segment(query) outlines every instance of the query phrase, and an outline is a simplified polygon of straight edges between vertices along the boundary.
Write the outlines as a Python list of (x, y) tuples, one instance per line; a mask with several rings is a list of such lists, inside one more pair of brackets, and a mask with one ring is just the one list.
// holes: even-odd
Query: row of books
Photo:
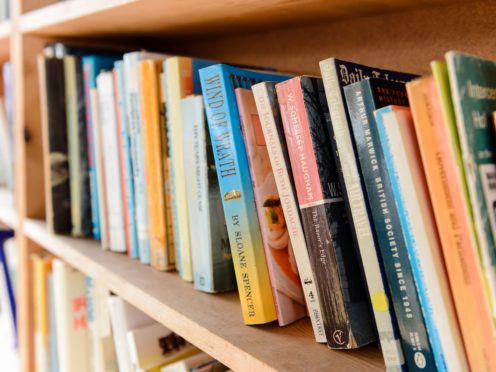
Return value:
[(40, 58), (41, 94), (44, 119), (46, 173), (51, 181), (47, 188), (47, 222), (54, 232), (93, 236), (102, 242), (102, 248), (125, 253), (163, 271), (176, 267), (182, 277), (208, 293), (238, 288), (245, 324), (260, 324), (276, 320), (284, 326), (309, 314), (316, 340), (336, 349), (356, 348), (379, 340), (387, 368), (391, 370), (496, 370), (495, 305), (496, 220), (493, 206), (496, 199), (494, 183), (496, 163), (490, 119), (496, 108), (496, 63), (460, 53), (448, 53), (445, 60), (432, 63), (432, 77), (420, 78), (416, 75), (366, 66), (333, 58), (320, 62), (322, 78), (290, 75), (235, 67), (192, 58), (168, 56), (141, 51), (111, 57), (65, 47), (58, 56), (51, 45)]
[(7, 187), (10, 191), (14, 192), (14, 181), (15, 181), (13, 169), (15, 169), (15, 154), (13, 122), (12, 79), (12, 67), (10, 62), (6, 62), (1, 67), (2, 71), (3, 89), (3, 95), (0, 99), (0, 186)]
[(45, 253), (32, 254), (32, 258), (35, 330), (35, 358), (37, 371), (105, 372), (116, 371), (124, 372), (151, 371), (155, 372), (227, 371), (227, 368), (136, 308), (119, 297), (110, 293), (105, 284), (86, 276), (66, 263)]

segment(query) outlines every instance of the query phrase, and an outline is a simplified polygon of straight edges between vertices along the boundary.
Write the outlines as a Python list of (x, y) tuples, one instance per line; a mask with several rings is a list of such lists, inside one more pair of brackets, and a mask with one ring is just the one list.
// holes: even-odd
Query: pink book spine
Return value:
[(255, 199), (266, 259), (271, 280), (272, 289), (276, 304), (279, 325), (283, 326), (307, 316), (306, 307), (296, 264), (290, 241), (289, 235), (274, 177), (267, 148), (252, 91), (245, 89), (236, 89), (236, 94), (241, 120), (241, 126), (251, 173)]

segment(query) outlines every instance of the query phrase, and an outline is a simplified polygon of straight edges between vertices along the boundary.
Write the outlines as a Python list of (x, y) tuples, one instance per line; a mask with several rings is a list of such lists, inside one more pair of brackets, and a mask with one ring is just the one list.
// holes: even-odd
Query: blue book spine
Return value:
[(122, 139), (124, 168), (126, 188), (126, 202), (127, 204), (130, 234), (131, 239), (130, 240), (131, 257), (135, 258), (139, 258), (139, 248), (136, 222), (135, 199), (133, 172), (131, 154), (131, 148), (129, 126), (128, 119), (127, 121), (125, 94), (125, 83), (123, 61), (117, 61), (114, 65), (117, 72), (117, 86), (119, 90), (119, 100), (118, 104), (121, 112), (121, 135)]
[(248, 161), (240, 124), (240, 117), (234, 90), (236, 87), (250, 89), (253, 84), (266, 80), (279, 81), (288, 80), (286, 76), (244, 70), (225, 65), (214, 65), (200, 70), (200, 77), (207, 117), (219, 182), (223, 205), (241, 302), (245, 323), (253, 324), (275, 320), (276, 314), (270, 284), (254, 197)]
[(90, 93), (90, 89), (96, 89), (96, 78), (102, 69), (111, 69), (115, 61), (116, 57), (98, 56), (85, 56), (82, 61), (83, 65), (85, 102), (86, 110), (86, 118), (88, 145), (88, 159), (90, 183), (91, 205), (92, 231), (94, 240), (101, 240), (99, 209), (99, 199), (97, 183), (97, 177), (95, 159), (95, 150), (93, 134)]
[(132, 163), (133, 178), (134, 182), (135, 210), (137, 228), (139, 259), (144, 264), (150, 264), (151, 260), (148, 217), (147, 190), (145, 176), (145, 158), (143, 144), (142, 124), (140, 106), (138, 64), (142, 57), (142, 52), (133, 52), (124, 55), (123, 71), (125, 78), (125, 95), (127, 118), (129, 127)]
[(431, 315), (433, 312), (430, 299), (428, 293), (428, 285), (425, 281), (425, 277), (423, 273), (421, 260), (416, 250), (416, 241), (412, 230), (409, 216), (405, 205), (404, 196), (400, 186), (398, 169), (396, 169), (393, 159), (395, 155), (394, 143), (390, 143), (386, 131), (383, 119), (383, 115), (393, 110), (391, 105), (374, 111), (381, 145), (383, 151), (386, 165), (390, 178), (392, 188), (398, 211), (400, 222), (403, 229), (408, 253), (416, 284), (427, 329), (432, 350), (438, 371), (447, 371), (444, 355), (438, 330)]
[(16, 308), (16, 304), (13, 286), (9, 276), (9, 271), (7, 262), (4, 250), (4, 241), (14, 236), (14, 232), (11, 230), (0, 230), (0, 263), (3, 269), (4, 277), (0, 279), (5, 281), (9, 299), (9, 304), (11, 313), (13, 317), (14, 324), (13, 325), (17, 336), (17, 325)]

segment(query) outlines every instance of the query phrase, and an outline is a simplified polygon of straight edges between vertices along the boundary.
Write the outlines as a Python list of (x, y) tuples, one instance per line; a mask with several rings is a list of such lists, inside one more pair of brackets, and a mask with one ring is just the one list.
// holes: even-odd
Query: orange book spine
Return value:
[(448, 126), (444, 119), (436, 83), (431, 76), (408, 83), (407, 88), (423, 164), (441, 243), (452, 294), (467, 356), (472, 371), (496, 371), (496, 340), (484, 290), (483, 279), (478, 260), (476, 242), (471, 225), (468, 208), (464, 196), (459, 171), (456, 165), (456, 159)]
[(117, 70), (114, 68), (112, 72), (114, 85), (114, 90), (116, 97), (114, 101), (116, 115), (118, 134), (117, 132), (118, 144), (118, 150), (120, 170), (120, 179), (122, 190), (122, 201), (124, 218), (125, 232), (125, 237), (126, 251), (129, 256), (131, 255), (131, 250), (130, 243), (132, 239), (131, 234), (128, 205), (127, 202), (127, 193), (128, 191), (126, 187), (125, 170), (122, 137), (122, 122), (121, 115), (123, 114), (120, 109), (119, 102), (119, 96), (121, 93), (117, 84), (118, 78)]
[(162, 133), (160, 100), (159, 77), (162, 70), (162, 60), (146, 60), (139, 63), (140, 98), (141, 102), (143, 145), (145, 157), (145, 173), (147, 189), (151, 261), (151, 265), (158, 270), (168, 270), (170, 265), (167, 254), (166, 201), (164, 175), (164, 155), (162, 151), (163, 137)]

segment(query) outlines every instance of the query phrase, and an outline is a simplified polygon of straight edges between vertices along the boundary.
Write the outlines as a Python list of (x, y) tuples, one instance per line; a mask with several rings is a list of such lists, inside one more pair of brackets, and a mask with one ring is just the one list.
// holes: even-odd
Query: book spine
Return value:
[(129, 196), (128, 186), (126, 177), (127, 157), (124, 146), (125, 134), (123, 136), (123, 121), (120, 103), (122, 102), (119, 82), (119, 72), (115, 66), (112, 71), (113, 83), (113, 90), (115, 95), (114, 100), (114, 107), (117, 129), (118, 163), (119, 161), (119, 181), (121, 185), (122, 198), (121, 200), (123, 212), (125, 235), (125, 252), (130, 255), (132, 240), (132, 236), (130, 214), (128, 202)]
[(63, 60), (64, 66), (65, 94), (67, 125), (67, 137), (69, 161), (69, 173), (71, 197), (71, 211), (72, 229), (71, 234), (74, 236), (82, 236), (82, 225), (81, 190), (80, 186), (82, 173), (80, 169), (79, 152), (79, 130), (77, 110), (76, 73), (76, 57), (72, 56), (65, 56)]
[(95, 76), (94, 86), (90, 88), (90, 105), (92, 114), (92, 135), (95, 151), (95, 158), (94, 156), (96, 179), (96, 184), (98, 191), (98, 208), (100, 225), (101, 241), (101, 245), (102, 249), (106, 250), (110, 249), (110, 245), (109, 226), (107, 204), (106, 182), (110, 182), (105, 176), (103, 143), (102, 132), (102, 125), (100, 115), (100, 107), (97, 87), (96, 86), (96, 78)]
[[(407, 86), (416, 132), (435, 216), (444, 254), (444, 260), (449, 277), (450, 284), (468, 359), (472, 370), (496, 370), (496, 355), (490, 351), (496, 349), (496, 337), (490, 333), (492, 325), (489, 303), (484, 292), (484, 285), (478, 261), (476, 243), (470, 220), (470, 215), (464, 198), (455, 158), (448, 126), (444, 121), (434, 79), (431, 77), (411, 82)], [(474, 323), (473, 319), (480, 320)]]
[(136, 215), (139, 250), (139, 257), (141, 262), (145, 264), (150, 264), (150, 248), (147, 200), (145, 177), (145, 165), (144, 160), (143, 137), (140, 110), (138, 68), (138, 56), (134, 55), (124, 55), (125, 88), (126, 90), (126, 107), (129, 124), (131, 140), (131, 148), (135, 197)]
[(90, 77), (92, 74), (92, 70), (94, 67), (91, 61), (83, 62), (84, 87), (84, 94), (86, 113), (86, 132), (88, 147), (88, 163), (89, 181), (91, 200), (91, 212), (92, 230), (93, 238), (98, 241), (101, 239), (99, 212), (99, 199), (96, 174), (95, 159), (95, 147), (93, 135), (93, 126), (91, 110), (90, 87)]
[[(214, 266), (212, 260), (212, 251), (210, 231), (210, 224), (216, 221), (211, 220), (208, 211), (208, 188), (206, 174), (205, 142), (203, 122), (201, 118), (204, 114), (199, 110), (203, 110), (202, 96), (191, 96), (182, 100), (183, 134), (183, 144), (187, 193), (188, 197), (189, 224), (196, 228), (190, 230), (191, 236), (191, 241), (196, 243), (191, 245), (195, 289), (207, 292), (215, 292), (214, 285)], [(200, 100), (199, 105), (196, 100)]]
[(321, 68), (327, 101), (330, 108), (331, 123), (329, 127), (336, 166), (340, 169), (339, 174), (341, 184), (344, 190), (343, 194), (349, 218), (353, 236), (360, 255), (365, 278), (381, 345), (384, 360), (388, 370), (399, 370), (403, 368), (404, 359), (397, 330), (395, 314), (390, 306), (390, 296), (386, 286), (375, 237), (372, 229), (367, 202), (364, 195), (363, 184), (351, 134), (343, 94), (338, 81), (338, 73), (334, 64), (322, 64)]
[(223, 70), (224, 66), (216, 65), (200, 70), (200, 77), (211, 138), (222, 197), (227, 226), (244, 320), (246, 324), (256, 324), (269, 322), (276, 319), (276, 311), (272, 294), (255, 207), (252, 185), (248, 167), (248, 162), (240, 130), (239, 119), (239, 114), (233, 89), (229, 86), (231, 82), (228, 72)]
[[(389, 175), (385, 167), (385, 161), (379, 140), (379, 136), (371, 107), (374, 99), (362, 89), (364, 84), (346, 86), (345, 93), (359, 160), (370, 206), (371, 216), (378, 240), (378, 246), (381, 250), (384, 267), (400, 332), (405, 360), (410, 370), (424, 370), (417, 363), (419, 352), (423, 355), (427, 366), (435, 366), (429, 342), (418, 295), (396, 206)], [(417, 342), (412, 343), (412, 335)]]
[[(298, 208), (296, 203), (294, 185), (292, 181), (292, 173), (283, 131), (281, 120), (278, 114), (277, 100), (274, 86), (269, 83), (256, 84), (252, 89), (255, 98), (268, 151), (287, 225), (292, 247), (294, 252), (302, 286), (316, 341), (325, 343), (327, 341), (322, 321), (321, 301), (317, 290), (315, 278), (312, 269)], [(275, 119), (276, 114), (278, 123)]]
[(139, 253), (136, 220), (135, 195), (134, 189), (133, 168), (131, 156), (131, 143), (128, 118), (126, 110), (124, 69), (122, 60), (115, 63), (116, 75), (115, 79), (116, 83), (116, 99), (118, 106), (117, 112), (119, 119), (121, 144), (122, 148), (121, 152), (122, 156), (121, 165), (123, 169), (125, 186), (122, 188), (126, 190), (125, 198), (125, 202), (127, 206), (129, 229), (129, 248), (128, 255), (134, 258), (138, 257)]
[(149, 223), (151, 265), (159, 270), (166, 270), (169, 266), (167, 254), (167, 242), (164, 173), (163, 175), (164, 166), (163, 162), (165, 156), (162, 152), (161, 143), (162, 139), (160, 123), (160, 106), (158, 86), (158, 78), (161, 62), (151, 61), (141, 61), (139, 65), (140, 95), (141, 101), (142, 130), (145, 166), (145, 174), (147, 186), (148, 219)]
[[(344, 209), (342, 197), (337, 179), (331, 183), (331, 177), (336, 175), (331, 166), (332, 162), (328, 141), (321, 125), (315, 123), (309, 124), (301, 84), (301, 78), (295, 78), (287, 82), (279, 84), (276, 87), (284, 128), (298, 198), (307, 245), (316, 248), (309, 251), (310, 259), (317, 282), (317, 286), (323, 306), (323, 321), (329, 346), (333, 348), (346, 349), (358, 347), (352, 330), (343, 291), (347, 291), (353, 286), (352, 279), (348, 284), (346, 276), (341, 274), (346, 273), (345, 262), (347, 253), (342, 251), (341, 242), (338, 238), (336, 226), (330, 226), (330, 216), (336, 222), (343, 217)], [(346, 235), (346, 228), (343, 224), (344, 231), (340, 234)], [(322, 189), (325, 184), (329, 191)], [(367, 326), (362, 331), (367, 334)]]
[(183, 144), (182, 132), (183, 120), (181, 112), (181, 99), (187, 95), (192, 94), (192, 63), (190, 58), (175, 57), (165, 60), (167, 100), (167, 127), (170, 138), (169, 145), (169, 153), (171, 161), (171, 173), (172, 195), (174, 216), (176, 256), (180, 257), (177, 263), (180, 268), (180, 274), (183, 279), (187, 281), (193, 281), (193, 271), (191, 255), (191, 245), (189, 233), (189, 228), (188, 209), (186, 196), (183, 191), (186, 187), (185, 182)]
[[(464, 352), (457, 356), (457, 326), (453, 329), (449, 329), (451, 313), (451, 298), (445, 286), (444, 266), (440, 264), (436, 244), (437, 237), (430, 234), (435, 221), (428, 221), (428, 216), (422, 205), (430, 199), (424, 194), (423, 185), (418, 174), (416, 153), (411, 143), (406, 137), (415, 134), (406, 132), (410, 132), (408, 118), (410, 114), (408, 109), (403, 109), (402, 113), (394, 111), (390, 106), (375, 112), (381, 143), (391, 181), (393, 191), (398, 208), (400, 221), (404, 230), (409, 255), (416, 283), (437, 369), (441, 371), (448, 371), (448, 365), (455, 366), (455, 370), (465, 370), (462, 360)], [(441, 335), (452, 337), (448, 341), (445, 337), (441, 343)], [(454, 359), (446, 360), (446, 351)], [(454, 348), (449, 350), (445, 349), (448, 345)]]
[(122, 200), (122, 190), (119, 173), (120, 167), (118, 149), (118, 134), (115, 109), (112, 72), (101, 72), (97, 79), (98, 93), (99, 97), (101, 131), (102, 141), (102, 149), (105, 148), (105, 156), (103, 156), (103, 164), (105, 183), (106, 205), (109, 236), (109, 248), (115, 252), (126, 252), (126, 242)]
[(70, 188), (67, 141), (67, 132), (65, 102), (65, 89), (63, 60), (52, 58), (46, 58), (42, 66), (44, 79), (44, 85), (40, 88), (45, 89), (46, 119), (46, 131), (45, 154), (47, 163), (45, 167), (47, 171), (46, 176), (47, 180), (49, 197), (47, 200), (47, 222), (50, 229), (56, 233), (70, 233), (72, 229), (70, 197)]

